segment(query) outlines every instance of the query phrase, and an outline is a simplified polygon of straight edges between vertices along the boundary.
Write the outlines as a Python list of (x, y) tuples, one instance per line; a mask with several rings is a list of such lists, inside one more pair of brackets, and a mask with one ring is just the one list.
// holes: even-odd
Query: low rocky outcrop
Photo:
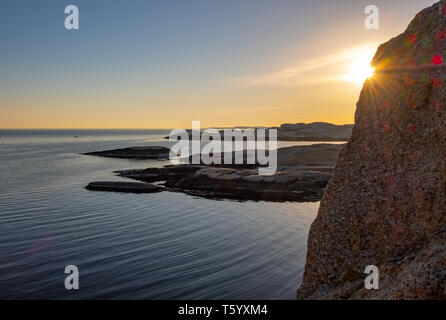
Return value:
[(202, 164), (198, 165), (188, 164), (172, 165), (143, 169), (115, 171), (119, 176), (136, 180), (147, 183), (157, 183), (164, 186), (168, 191), (175, 191), (208, 198), (220, 198), (246, 200), (289, 201), (319, 201), (329, 180), (338, 155), (343, 145), (318, 144), (307, 146), (298, 146), (282, 148), (277, 151), (278, 157), (278, 170), (276, 174), (269, 176), (258, 175), (258, 165), (235, 164), (229, 165), (224, 164), (207, 166)]
[[(164, 186), (167, 190), (180, 192), (203, 197), (247, 200), (290, 201), (319, 201), (329, 180), (338, 156), (343, 146), (334, 144), (316, 144), (307, 146), (296, 146), (284, 148), (277, 150), (278, 164), (278, 169), (276, 174), (269, 176), (258, 175), (259, 164), (246, 164), (246, 151), (244, 155), (244, 164), (224, 164), (224, 160), (221, 165), (188, 164), (170, 165), (162, 167), (154, 167), (142, 169), (115, 171), (119, 176), (136, 180), (149, 184), (158, 183), (156, 187)], [(140, 192), (141, 188), (130, 188), (131, 186), (123, 184), (122, 186), (114, 182), (91, 183), (86, 189), (106, 191)], [(109, 155), (124, 153), (128, 156), (129, 150), (133, 153), (135, 148), (106, 151), (104, 152)], [(220, 155), (224, 159), (224, 152)], [(236, 154), (232, 153), (233, 159)], [(142, 183), (140, 187), (145, 187)]]
[(307, 124), (303, 123), (291, 124), (282, 124), (278, 129), (278, 140), (289, 141), (347, 141), (350, 137), (352, 133), (353, 125), (349, 124), (345, 125), (337, 125), (321, 122), (315, 122)]
[(249, 170), (193, 165), (177, 165), (160, 168), (150, 168), (138, 170), (117, 171), (118, 175), (124, 177), (150, 183), (159, 182), (168, 190), (182, 192), (193, 195), (209, 198), (220, 198), (246, 200), (264, 200), (281, 202), (290, 201), (319, 201), (332, 174), (325, 172), (287, 168), (270, 176), (264, 176), (258, 175), (258, 170)]
[[(255, 137), (257, 135), (257, 129), (266, 129), (266, 140), (268, 140), (268, 129), (277, 129), (277, 140), (280, 141), (347, 141), (350, 137), (352, 132), (353, 126), (352, 124), (338, 125), (322, 122), (315, 122), (313, 123), (309, 123), (283, 124), (279, 127), (275, 127), (267, 128), (263, 127), (259, 128), (254, 127), (250, 128), (242, 127), (244, 128), (227, 128), (242, 131), (248, 130), (254, 130)], [(189, 129), (187, 132), (190, 140), (195, 136), (198, 140), (201, 136), (200, 132), (196, 132), (193, 136), (193, 131)], [(224, 129), (219, 129), (218, 132), (224, 141)], [(170, 137), (166, 135), (165, 139), (170, 139)], [(177, 137), (171, 137), (174, 139)]]
[(318, 172), (295, 170), (288, 170), (280, 172), (270, 176), (266, 176), (258, 175), (258, 170), (240, 170), (224, 168), (204, 168), (174, 183), (166, 183), (166, 187), (183, 191), (189, 194), (211, 197), (247, 200), (292, 201), (319, 201), (328, 182), (331, 176), (330, 174)]
[[(364, 84), (357, 107), (352, 137), (341, 153), (332, 178), (326, 190), (317, 216), (309, 232), (307, 260), (303, 282), (297, 293), (298, 299), (446, 299), (446, 72), (443, 60), (446, 56), (446, 1), (443, 0), (418, 14), (404, 33), (380, 46), (372, 63), (376, 69), (375, 75)], [(367, 290), (364, 286), (364, 272), (367, 265), (375, 265), (379, 270), (379, 290)]]
[(302, 146), (296, 146), (281, 148), (277, 150), (278, 166), (306, 168), (316, 169), (316, 167), (321, 168), (334, 168), (340, 153), (345, 144), (312, 144), (314, 145)]
[(159, 146), (143, 146), (141, 147), (133, 147), (127, 148), (102, 151), (83, 153), (86, 155), (91, 155), (96, 156), (116, 158), (131, 159), (145, 160), (150, 159), (168, 159), (169, 157), (170, 149), (165, 147)]
[(160, 192), (164, 190), (165, 188), (161, 186), (147, 183), (127, 182), (112, 182), (102, 181), (100, 182), (92, 182), (87, 185), (85, 189), (96, 191), (120, 192), (127, 193), (151, 193)]
[(288, 201), (319, 201), (332, 174), (326, 172), (287, 168), (270, 176), (258, 176), (258, 170), (249, 170), (193, 165), (177, 165), (158, 168), (151, 168), (135, 170), (126, 170), (117, 172), (119, 176), (149, 183), (160, 182), (167, 190), (183, 192), (188, 194), (211, 198), (219, 198), (249, 200), (263, 200), (283, 202)]
[[(342, 144), (312, 144), (314, 145), (302, 146), (294, 146), (281, 148), (277, 150), (277, 165), (280, 167), (285, 167), (305, 169), (305, 168), (314, 169), (332, 169), (336, 163), (338, 156), (344, 145)], [(236, 164), (236, 153), (232, 152), (229, 158), (233, 159), (231, 164), (226, 163), (225, 158), (228, 153), (215, 154), (215, 158), (220, 158), (220, 165), (212, 164), (213, 167), (221, 167), (239, 169), (253, 169), (266, 165), (261, 165), (258, 160), (258, 155), (254, 152), (252, 156), (253, 162), (255, 164), (248, 164), (248, 154), (245, 149), (242, 154), (243, 164)], [(188, 158), (179, 159), (182, 164), (188, 164), (193, 163), (193, 155)], [(203, 161), (200, 161), (199, 165), (204, 165)], [(201, 160), (201, 156), (198, 157)]]
[(119, 176), (149, 183), (158, 182), (162, 182), (170, 184), (180, 180), (185, 177), (207, 167), (198, 165), (170, 165), (159, 168), (157, 167), (142, 169), (127, 170), (115, 171)]

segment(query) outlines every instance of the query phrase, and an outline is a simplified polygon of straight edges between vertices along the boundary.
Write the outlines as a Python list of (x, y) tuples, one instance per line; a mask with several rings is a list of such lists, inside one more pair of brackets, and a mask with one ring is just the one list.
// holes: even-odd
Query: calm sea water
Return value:
[[(320, 203), (285, 203), (221, 201), (203, 199), (172, 192), (138, 195), (87, 191), (83, 187), (94, 180), (123, 180), (113, 175), (114, 170), (166, 165), (161, 161), (142, 161), (104, 158), (80, 155), (80, 153), (121, 147), (170, 144), (162, 139), (169, 132), (160, 130), (102, 131), (0, 130), (0, 299), (217, 299), (292, 299), (301, 280), (305, 262), (307, 233)], [(78, 266), (80, 273), (80, 290), (67, 291), (64, 286), (64, 267), (71, 264)], [(304, 143), (279, 143), (279, 146)]]

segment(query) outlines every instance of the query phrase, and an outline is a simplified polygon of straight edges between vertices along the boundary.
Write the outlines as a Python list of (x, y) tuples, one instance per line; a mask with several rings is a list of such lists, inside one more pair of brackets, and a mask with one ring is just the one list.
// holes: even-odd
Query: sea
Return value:
[[(164, 192), (153, 194), (127, 194), (89, 191), (84, 188), (89, 182), (101, 180), (114, 181), (126, 180), (115, 175), (116, 170), (166, 166), (170, 161), (115, 159), (81, 155), (86, 152), (137, 146), (171, 146), (171, 142), (164, 139), (170, 130), (0, 130), (0, 299), (241, 299), (293, 299), (303, 276), (306, 254), (306, 244), (309, 228), (317, 213), (319, 202), (310, 203), (219, 200), (211, 200), (173, 192)], [(75, 265), (79, 271), (79, 290), (65, 289), (65, 267)], [(278, 147), (313, 144), (310, 142), (278, 142)]]

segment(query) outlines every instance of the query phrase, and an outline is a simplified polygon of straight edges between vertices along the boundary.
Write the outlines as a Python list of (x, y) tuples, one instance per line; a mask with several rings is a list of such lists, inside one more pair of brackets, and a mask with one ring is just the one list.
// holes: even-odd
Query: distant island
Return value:
[[(277, 137), (278, 141), (348, 141), (352, 133), (354, 125), (352, 124), (339, 125), (323, 122), (314, 122), (312, 123), (297, 123), (293, 124), (289, 123), (283, 124), (279, 127), (271, 127), (267, 129), (277, 129)], [(264, 127), (250, 127), (242, 126), (244, 127), (222, 128), (215, 128), (221, 132), (225, 129), (236, 129), (241, 130), (252, 129), (256, 130), (260, 128), (266, 128)], [(191, 136), (192, 130), (188, 130), (189, 136)], [(169, 140), (169, 135), (164, 138)]]
[(354, 124), (338, 125), (322, 122), (314, 122), (307, 124), (303, 123), (289, 124), (283, 124), (278, 128), (278, 140), (283, 141), (348, 141), (352, 133)]

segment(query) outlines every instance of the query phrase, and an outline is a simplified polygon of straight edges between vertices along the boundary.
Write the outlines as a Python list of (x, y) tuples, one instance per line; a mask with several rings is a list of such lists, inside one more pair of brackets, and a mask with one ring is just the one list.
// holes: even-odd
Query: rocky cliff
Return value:
[[(357, 107), (354, 129), (350, 140), (341, 153), (332, 178), (326, 190), (318, 214), (309, 233), (307, 260), (303, 282), (297, 293), (297, 299), (446, 299), (446, 73), (444, 61), (446, 57), (446, 0), (444, 0), (418, 13), (404, 33), (380, 46), (372, 63), (376, 67), (375, 75), (364, 84)], [(368, 290), (364, 288), (364, 270), (367, 265), (376, 265), (380, 273), (379, 290)]]

